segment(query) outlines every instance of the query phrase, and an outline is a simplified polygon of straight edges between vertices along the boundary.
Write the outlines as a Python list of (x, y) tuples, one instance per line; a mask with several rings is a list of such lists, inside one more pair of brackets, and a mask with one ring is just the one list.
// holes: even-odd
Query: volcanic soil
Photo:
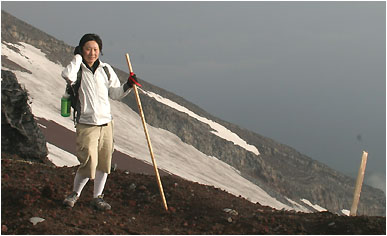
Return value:
[[(28, 162), (11, 155), (2, 154), (1, 169), (1, 234), (170, 234), (350, 234), (386, 234), (386, 217), (362, 216), (353, 217), (336, 215), (329, 212), (309, 213), (299, 213), (292, 211), (276, 210), (272, 208), (253, 203), (241, 197), (234, 196), (217, 188), (188, 181), (172, 175), (162, 175), (162, 182), (168, 206), (168, 212), (164, 209), (155, 176), (146, 174), (132, 173), (122, 170), (113, 171), (109, 177), (104, 192), (106, 201), (111, 204), (112, 209), (104, 212), (97, 211), (90, 206), (93, 188), (92, 180), (87, 184), (74, 208), (67, 208), (62, 205), (63, 198), (71, 191), (76, 167), (55, 167), (37, 163)], [(29, 220), (33, 217), (38, 217), (45, 220), (34, 224)]]

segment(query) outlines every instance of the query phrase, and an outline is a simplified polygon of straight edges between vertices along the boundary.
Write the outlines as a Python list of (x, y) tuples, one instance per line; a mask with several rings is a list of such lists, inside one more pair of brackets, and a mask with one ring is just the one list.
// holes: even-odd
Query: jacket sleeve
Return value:
[(125, 83), (121, 84), (118, 77), (110, 65), (106, 64), (109, 70), (110, 75), (111, 75), (110, 79), (109, 88), (109, 97), (115, 100), (119, 100), (129, 94), (132, 89), (133, 88), (126, 89), (128, 90), (124, 90), (124, 87)]
[(76, 55), (75, 55), (69, 65), (66, 66), (61, 75), (67, 81), (71, 81), (71, 83), (74, 83), (77, 79), (77, 74), (79, 70), (82, 63), (82, 56), (78, 54)]

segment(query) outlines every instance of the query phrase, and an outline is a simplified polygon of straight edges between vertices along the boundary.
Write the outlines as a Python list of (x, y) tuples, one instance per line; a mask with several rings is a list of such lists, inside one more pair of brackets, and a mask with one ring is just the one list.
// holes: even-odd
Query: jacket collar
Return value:
[(98, 59), (96, 60), (92, 66), (92, 67), (89, 66), (83, 58), (83, 61), (82, 61), (85, 66), (92, 71), (93, 75), (94, 74), (96, 70), (99, 66), (100, 64), (100, 60)]

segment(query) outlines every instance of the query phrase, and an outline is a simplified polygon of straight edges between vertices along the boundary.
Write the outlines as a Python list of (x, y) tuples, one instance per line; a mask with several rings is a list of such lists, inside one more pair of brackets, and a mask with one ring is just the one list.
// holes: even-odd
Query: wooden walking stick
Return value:
[[(133, 87), (138, 107), (142, 122), (150, 153), (155, 172), (159, 189), (163, 203), (165, 210), (168, 211), (168, 208), (163, 189), (160, 177), (157, 166), (156, 161), (154, 157), (153, 151), (146, 124), (145, 119), (143, 112), (141, 103), (136, 84), (133, 84)], [(127, 52), (126, 57), (126, 58), (130, 73), (133, 73), (132, 65), (131, 64), (129, 55)]]

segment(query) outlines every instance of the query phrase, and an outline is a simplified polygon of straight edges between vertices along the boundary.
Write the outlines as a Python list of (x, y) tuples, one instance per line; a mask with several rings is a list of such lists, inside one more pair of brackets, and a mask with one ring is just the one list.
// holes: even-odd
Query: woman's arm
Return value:
[(82, 57), (80, 54), (76, 54), (73, 58), (69, 65), (65, 67), (65, 68), (62, 72), (62, 76), (67, 82), (68, 83), (72, 84), (73, 83), (77, 80), (77, 74), (80, 68), (82, 61)]
[(110, 74), (109, 89), (109, 97), (115, 100), (119, 100), (126, 96), (128, 94), (129, 94), (132, 89), (133, 88), (128, 88), (125, 84), (127, 83), (121, 84), (118, 77), (110, 65), (107, 65)]

